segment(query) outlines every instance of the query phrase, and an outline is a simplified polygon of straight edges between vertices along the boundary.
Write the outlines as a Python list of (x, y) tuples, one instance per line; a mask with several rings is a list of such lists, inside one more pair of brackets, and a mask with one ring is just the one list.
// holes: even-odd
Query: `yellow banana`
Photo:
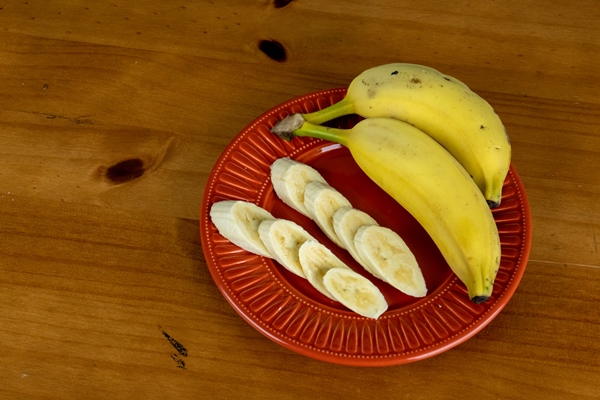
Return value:
[(319, 124), (343, 115), (356, 114), (366, 118), (375, 117), (392, 117), (407, 122), (425, 132), (437, 141), (457, 159), (473, 178), (491, 207), (496, 207), (500, 204), (502, 187), (510, 166), (511, 154), (510, 142), (502, 122), (489, 103), (474, 92), (466, 85), (458, 80), (426, 66), (402, 63), (393, 63), (379, 66), (364, 71), (354, 79), (349, 86), (345, 98), (333, 105), (322, 110), (302, 115), (305, 120), (315, 124)]
[(451, 268), (468, 289), (469, 296), (473, 302), (480, 303), (489, 299), (501, 257), (499, 234), (492, 214), (485, 199), (473, 180), (458, 161), (432, 138), (410, 124), (391, 118), (366, 118), (350, 129), (331, 128), (306, 122), (300, 115), (296, 114), (283, 120), (272, 129), (274, 133), (288, 140), (295, 136), (309, 136), (334, 141), (347, 147), (360, 168), (379, 186), (403, 206), (424, 228), (436, 244)]

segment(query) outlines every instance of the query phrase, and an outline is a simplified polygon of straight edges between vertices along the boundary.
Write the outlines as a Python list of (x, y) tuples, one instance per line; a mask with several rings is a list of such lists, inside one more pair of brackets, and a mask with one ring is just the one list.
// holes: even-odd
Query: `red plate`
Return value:
[[(303, 96), (286, 102), (260, 116), (235, 137), (219, 158), (209, 178), (204, 192), (200, 222), (201, 240), (207, 264), (215, 282), (226, 299), (247, 322), (270, 339), (293, 351), (322, 361), (355, 366), (379, 366), (409, 363), (439, 354), (467, 340), (489, 323), (507, 303), (518, 286), (525, 269), (531, 242), (531, 221), (528, 203), (522, 183), (512, 165), (504, 185), (501, 206), (493, 211), (502, 242), (502, 258), (492, 297), (485, 304), (476, 305), (469, 300), (464, 285), (456, 278), (428, 235), (410, 214), (376, 185), (359, 169), (346, 148), (323, 140), (297, 137), (291, 142), (284, 142), (269, 131), (275, 123), (291, 113), (315, 111), (338, 101), (346, 94), (346, 89), (333, 89)], [(413, 251), (422, 269), (429, 290), (426, 298), (418, 299), (405, 295), (366, 273), (346, 252), (329, 241), (315, 224), (280, 201), (274, 193), (269, 177), (270, 165), (278, 158), (287, 156), (315, 167), (330, 184), (347, 197), (354, 207), (367, 212), (381, 224), (398, 232)], [(335, 253), (352, 268), (370, 279), (380, 288), (389, 304), (388, 310), (377, 321), (362, 317), (320, 294), (305, 280), (290, 273), (273, 260), (251, 254), (231, 244), (219, 234), (208, 216), (212, 203), (225, 199), (236, 199), (250, 201), (268, 210), (276, 217), (292, 220), (300, 224)], [(349, 128), (359, 120), (357, 116), (348, 116), (332, 121), (331, 126)]]

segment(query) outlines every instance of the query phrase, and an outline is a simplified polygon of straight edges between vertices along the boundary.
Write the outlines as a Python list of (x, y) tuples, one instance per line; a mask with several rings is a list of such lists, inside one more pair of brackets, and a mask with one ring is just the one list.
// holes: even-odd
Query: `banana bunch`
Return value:
[[(460, 162), (434, 139), (409, 123), (393, 118), (365, 118), (350, 129), (329, 128), (306, 121), (301, 115), (296, 114), (282, 120), (271, 131), (287, 140), (295, 136), (307, 136), (333, 141), (347, 147), (358, 165), (374, 182), (390, 195), (412, 215), (423, 226), (435, 243), (453, 271), (467, 287), (469, 296), (473, 302), (480, 303), (489, 299), (501, 257), (499, 235), (492, 213), (482, 192)], [(350, 252), (358, 255), (358, 261), (376, 276), (392, 272), (399, 281), (406, 281), (407, 274), (398, 272), (397, 265), (403, 263), (407, 265), (414, 263), (403, 243), (362, 215), (362, 221), (349, 224), (349, 237), (353, 237), (354, 248), (346, 246)], [(337, 200), (333, 221), (333, 231), (344, 220), (348, 205)], [(394, 258), (376, 249), (383, 247), (403, 256)], [(343, 245), (348, 241), (341, 233), (337, 240)], [(311, 182), (305, 185), (305, 189), (321, 186)], [(305, 190), (304, 197), (316, 197)], [(323, 213), (330, 215), (332, 210), (328, 209)], [(441, 118), (434, 114), (431, 118)]]
[(343, 115), (356, 114), (366, 118), (379, 117), (390, 117), (409, 123), (429, 135), (439, 143), (459, 161), (471, 176), (492, 208), (500, 205), (502, 187), (510, 166), (511, 152), (510, 142), (503, 124), (488, 102), (471, 90), (466, 85), (455, 78), (445, 75), (434, 69), (420, 65), (400, 63), (393, 63), (379, 66), (364, 71), (350, 83), (345, 98), (333, 105), (322, 110), (302, 115), (305, 120), (314, 124), (320, 124)]
[(314, 288), (329, 298), (339, 302), (351, 310), (365, 317), (376, 319), (387, 310), (388, 304), (379, 289), (369, 280), (351, 269), (325, 246), (320, 243), (299, 225), (292, 221), (276, 218), (266, 210), (250, 202), (235, 200), (222, 200), (211, 205), (210, 217), (220, 234), (232, 243), (249, 252), (275, 260), (291, 272), (308, 280)]
[[(427, 292), (426, 284), (420, 268), (415, 257), (401, 237), (395, 232), (378, 224), (373, 218), (364, 212), (353, 207), (346, 197), (327, 183), (318, 171), (308, 165), (285, 157), (276, 160), (271, 166), (271, 179), (275, 193), (288, 205), (313, 220), (326, 236), (339, 247), (346, 250), (367, 272), (406, 294), (416, 297), (424, 297)], [(315, 252), (312, 257), (325, 259), (332, 258), (324, 251)], [(323, 262), (324, 265), (334, 264), (330, 262)]]

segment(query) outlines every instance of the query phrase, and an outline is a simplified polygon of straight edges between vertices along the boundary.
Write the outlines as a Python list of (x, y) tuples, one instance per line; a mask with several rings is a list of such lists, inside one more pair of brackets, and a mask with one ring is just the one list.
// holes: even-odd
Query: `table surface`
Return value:
[[(600, 399), (600, 87), (597, 76), (600, 65), (600, 8), (595, 0), (453, 2), (452, 6), (431, 0), (409, 1), (266, 0), (262, 1), (85, 1), (30, 0), (1, 3), (0, 7), (0, 399), (265, 399), (350, 398), (407, 399)], [(295, 353), (268, 339), (243, 320), (227, 302), (210, 275), (200, 242), (199, 221), (202, 195), (211, 170), (223, 150), (249, 122), (276, 105), (303, 94), (345, 86), (363, 69), (389, 62), (408, 62), (428, 65), (460, 79), (492, 104), (508, 129), (513, 147), (513, 163), (525, 186), (531, 207), (533, 237), (529, 261), (519, 288), (501, 313), (474, 337), (439, 355), (409, 364), (371, 368), (331, 364)]]

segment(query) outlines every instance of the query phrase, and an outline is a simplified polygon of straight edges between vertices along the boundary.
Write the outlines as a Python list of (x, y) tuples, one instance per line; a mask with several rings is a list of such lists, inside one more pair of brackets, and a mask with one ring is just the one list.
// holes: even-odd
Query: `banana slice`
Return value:
[(377, 319), (380, 316), (387, 310), (388, 305), (383, 295), (380, 291), (371, 281), (350, 269), (335, 268), (327, 271), (323, 278), (323, 282), (324, 286), (338, 301), (351, 310), (365, 317)]
[(415, 297), (424, 297), (427, 292), (426, 284), (420, 268), (415, 257), (401, 237), (389, 228), (373, 225), (369, 226), (363, 226), (359, 228), (354, 238), (355, 245), (358, 253), (371, 270), (375, 272), (383, 280), (402, 292)]
[(215, 225), (221, 235), (236, 245), (249, 252), (270, 258), (274, 258), (265, 246), (261, 240), (258, 233), (258, 228), (261, 222), (275, 218), (268, 211), (252, 203), (238, 200), (225, 200), (214, 203), (211, 207), (210, 216), (212, 221)]
[(301, 245), (298, 252), (299, 260), (306, 278), (313, 287), (332, 300), (337, 300), (325, 287), (323, 281), (324, 275), (331, 269), (335, 268), (346, 269), (351, 269), (325, 246), (316, 240), (308, 240)]
[(349, 201), (339, 192), (326, 183), (316, 181), (312, 181), (306, 185), (304, 197), (304, 204), (307, 210), (308, 215), (319, 227), (326, 235), (331, 240), (340, 247), (344, 247), (334, 230), (333, 221), (333, 216), (341, 207), (352, 207)]
[(271, 166), (271, 179), (275, 193), (286, 204), (307, 217), (308, 215), (306, 208), (304, 204), (305, 188), (308, 183), (315, 181), (326, 183), (325, 180), (318, 171), (306, 164), (285, 157), (277, 159)]
[(367, 264), (359, 255), (354, 242), (354, 238), (358, 229), (362, 226), (379, 225), (370, 215), (362, 211), (352, 207), (345, 206), (338, 209), (333, 215), (333, 225), (334, 231), (339, 240), (342, 245), (358, 263), (370, 273), (381, 279), (374, 271), (371, 271)]
[(306, 278), (301, 265), (298, 253), (301, 245), (308, 240), (315, 240), (304, 228), (292, 221), (283, 219), (269, 219), (261, 222), (258, 228), (259, 237), (274, 259), (287, 269), (300, 277)]

